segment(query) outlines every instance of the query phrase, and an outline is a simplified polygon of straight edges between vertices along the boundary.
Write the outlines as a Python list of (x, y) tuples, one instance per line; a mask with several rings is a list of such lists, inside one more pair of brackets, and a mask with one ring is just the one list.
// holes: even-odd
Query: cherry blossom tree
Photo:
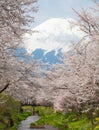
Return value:
[[(23, 63), (18, 63), (20, 62), (16, 61), (15, 56), (13, 56), (15, 48), (18, 47), (21, 42), (22, 44), (22, 38), (24, 34), (24, 33), (29, 32), (30, 29), (29, 28), (30, 23), (34, 22), (33, 13), (37, 11), (37, 9), (34, 5), (37, 0), (2, 0), (4, 1), (0, 1), (0, 13), (1, 11), (0, 20), (0, 93), (1, 93), (9, 86), (12, 79), (17, 79), (16, 73), (14, 72), (19, 73), (18, 69), (16, 69), (19, 66), (20, 69), (20, 65), (24, 65)], [(15, 64), (16, 64), (16, 68), (15, 69)], [(20, 75), (22, 76), (22, 72)], [(27, 66), (25, 64), (25, 67), (24, 68)]]
[[(99, 14), (98, 16), (99, 11), (98, 9), (99, 5), (96, 1), (95, 3), (95, 7), (91, 8), (87, 10), (82, 10), (82, 12), (80, 13), (75, 10), (74, 10), (78, 16), (78, 21), (76, 24), (79, 28), (82, 32), (83, 31), (85, 35), (84, 36), (78, 43), (75, 43), (71, 51), (64, 54), (64, 58), (63, 60), (64, 64), (62, 65), (58, 65), (54, 68), (55, 70), (49, 73), (47, 77), (50, 79), (49, 77), (51, 77), (51, 80), (55, 83), (56, 83), (55, 91), (56, 93), (56, 97), (54, 103), (54, 107), (67, 112), (69, 108), (73, 107), (74, 108), (78, 111), (82, 108), (82, 104), (83, 105), (90, 102), (99, 102), (99, 96), (98, 98), (99, 92), (99, 86), (97, 83), (99, 80)], [(52, 72), (52, 77), (51, 75)]]

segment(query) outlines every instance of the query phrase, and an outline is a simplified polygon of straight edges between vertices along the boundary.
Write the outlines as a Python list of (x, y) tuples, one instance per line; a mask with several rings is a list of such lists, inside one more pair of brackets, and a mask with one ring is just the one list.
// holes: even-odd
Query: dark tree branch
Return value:
[(8, 87), (10, 84), (11, 83), (7, 83), (1, 91), (0, 89), (0, 93), (4, 92)]

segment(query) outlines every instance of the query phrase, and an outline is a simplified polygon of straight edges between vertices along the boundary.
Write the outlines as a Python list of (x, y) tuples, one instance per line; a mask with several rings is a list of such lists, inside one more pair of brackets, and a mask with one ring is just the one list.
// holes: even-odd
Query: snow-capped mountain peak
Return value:
[(31, 53), (37, 49), (40, 48), (44, 50), (45, 52), (45, 54), (53, 50), (55, 50), (55, 54), (57, 55), (58, 50), (61, 49), (63, 51), (67, 51), (71, 48), (70, 47), (72, 41), (76, 41), (80, 38), (81, 38), (83, 34), (82, 33), (79, 29), (78, 26), (73, 26), (73, 24), (71, 23), (75, 22), (75, 20), (70, 18), (66, 19), (54, 18), (50, 18), (52, 19), (49, 19), (43, 23), (34, 28), (33, 31), (36, 33), (29, 34), (25, 34), (24, 38), (25, 48), (29, 53)]

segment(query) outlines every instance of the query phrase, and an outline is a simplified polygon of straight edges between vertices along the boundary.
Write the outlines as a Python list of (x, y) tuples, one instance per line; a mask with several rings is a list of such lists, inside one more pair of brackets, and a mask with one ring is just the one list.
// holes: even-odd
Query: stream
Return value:
[[(18, 128), (18, 130), (39, 130), (37, 129), (33, 129), (35, 128), (31, 129), (33, 128), (28, 128), (30, 127), (30, 123), (34, 122), (40, 119), (40, 117), (38, 116), (29, 116), (26, 120), (22, 121)], [(52, 126), (47, 125), (46, 124), (44, 129), (39, 129), (42, 130), (59, 130), (57, 128), (53, 128)]]

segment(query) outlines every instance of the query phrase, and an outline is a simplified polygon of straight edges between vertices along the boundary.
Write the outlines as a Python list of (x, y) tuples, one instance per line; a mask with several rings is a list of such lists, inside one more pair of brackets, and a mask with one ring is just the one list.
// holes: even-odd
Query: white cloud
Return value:
[(46, 53), (52, 50), (56, 50), (56, 55), (59, 48), (63, 49), (62, 50), (62, 51), (66, 51), (69, 50), (71, 43), (71, 41), (76, 41), (81, 38), (84, 34), (78, 29), (80, 28), (76, 26), (72, 26), (71, 22), (75, 22), (75, 20), (68, 18), (70, 19), (61, 19), (57, 18), (54, 18), (50, 19), (41, 24), (33, 29), (33, 31), (37, 31), (35, 33), (29, 34), (25, 34), (24, 39), (25, 47), (29, 54), (30, 53), (31, 53), (38, 48), (44, 49)]

